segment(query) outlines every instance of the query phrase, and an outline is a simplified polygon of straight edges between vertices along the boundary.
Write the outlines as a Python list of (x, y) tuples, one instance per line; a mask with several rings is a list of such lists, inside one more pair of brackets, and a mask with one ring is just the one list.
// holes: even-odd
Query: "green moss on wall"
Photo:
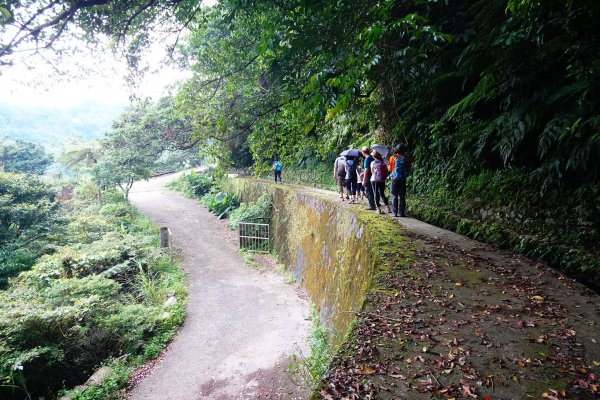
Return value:
[(355, 208), (349, 208), (337, 201), (336, 197), (317, 190), (308, 193), (290, 186), (283, 186), (253, 179), (228, 179), (223, 183), (224, 189), (239, 196), (243, 202), (253, 202), (266, 192), (270, 195), (273, 205), (272, 235), (273, 247), (286, 267), (296, 275), (297, 281), (301, 283), (316, 306), (321, 320), (330, 332), (333, 346), (339, 345), (356, 315), (362, 308), (366, 293), (379, 271), (385, 270), (386, 266), (381, 261), (381, 251), (389, 251), (401, 254), (397, 241), (390, 239), (390, 234), (398, 235), (398, 227), (390, 221)]

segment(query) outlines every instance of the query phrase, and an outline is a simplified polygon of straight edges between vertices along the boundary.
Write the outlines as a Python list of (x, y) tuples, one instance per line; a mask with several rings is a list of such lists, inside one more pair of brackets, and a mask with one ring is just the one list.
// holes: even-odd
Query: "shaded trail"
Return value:
[(136, 183), (130, 195), (131, 202), (145, 215), (161, 226), (167, 226), (171, 229), (174, 245), (182, 249), (183, 262), (182, 266), (188, 275), (189, 290), (186, 321), (153, 371), (131, 391), (130, 398), (135, 400), (148, 399), (164, 400), (173, 399), (235, 399), (280, 398), (281, 392), (286, 391), (286, 398), (303, 395), (293, 391), (285, 370), (290, 355), (304, 348), (310, 326), (308, 304), (298, 296), (293, 286), (287, 285), (282, 277), (272, 273), (261, 273), (245, 265), (241, 256), (228, 246), (216, 232), (215, 217), (192, 200), (178, 195), (163, 188), (164, 184), (173, 179), (173, 175), (155, 178), (147, 182)]

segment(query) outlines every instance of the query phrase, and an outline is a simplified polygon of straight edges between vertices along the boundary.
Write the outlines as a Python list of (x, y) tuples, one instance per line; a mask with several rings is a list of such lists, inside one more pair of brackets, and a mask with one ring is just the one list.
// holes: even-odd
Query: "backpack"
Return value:
[(278, 160), (275, 162), (275, 166), (274, 171), (276, 172), (280, 172), (282, 169), (282, 165), (280, 161)]
[(401, 179), (406, 178), (406, 161), (405, 156), (401, 155), (403, 156), (395, 156), (394, 163), (394, 170), (390, 176), (394, 179)]
[(345, 175), (346, 174), (345, 165), (346, 165), (345, 160), (344, 158), (338, 158), (336, 161), (336, 174), (339, 176)]
[(352, 176), (356, 176), (357, 162), (353, 160), (349, 159), (347, 159), (345, 165), (346, 176), (349, 180)]
[(387, 177), (387, 167), (384, 162), (378, 159), (374, 159), (371, 164), (370, 167), (372, 175), (372, 176), (371, 180), (377, 182), (384, 182)]

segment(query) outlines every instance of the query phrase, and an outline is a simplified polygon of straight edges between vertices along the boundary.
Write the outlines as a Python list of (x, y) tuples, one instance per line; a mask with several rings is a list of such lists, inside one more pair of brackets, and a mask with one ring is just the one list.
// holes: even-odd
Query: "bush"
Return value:
[[(69, 225), (70, 236), (64, 240), (65, 246), (55, 248), (55, 252), (40, 258), (32, 269), (11, 280), (7, 290), (0, 293), (0, 398), (8, 400), (43, 397), (54, 398), (58, 390), (83, 383), (96, 368), (112, 357), (127, 355), (130, 362), (140, 362), (150, 356), (156, 356), (183, 321), (184, 313), (185, 277), (170, 255), (157, 248), (158, 242), (157, 228), (142, 217), (118, 196), (98, 192), (92, 185), (77, 188)], [(94, 388), (90, 393), (103, 393), (101, 398), (110, 398), (105, 392), (116, 387)], [(118, 384), (123, 385), (127, 379), (118, 379)], [(176, 302), (166, 300), (174, 296)]]
[(261, 222), (260, 220), (268, 219), (271, 217), (272, 205), (270, 198), (267, 194), (263, 194), (259, 198), (256, 203), (252, 203), (248, 204), (244, 203), (240, 204), (239, 208), (232, 211), (229, 217), (229, 226), (232, 230), (236, 230), (238, 222)]
[(239, 204), (239, 200), (234, 194), (219, 191), (214, 188), (200, 198), (200, 203), (205, 207), (211, 212), (216, 215), (220, 218), (226, 218), (232, 210), (233, 211)]
[(199, 198), (206, 194), (215, 184), (215, 179), (210, 175), (203, 173), (196, 173), (194, 170), (189, 173), (184, 173), (180, 175), (180, 177), (170, 182), (166, 186), (169, 188), (182, 193), (187, 196)]
[(27, 175), (0, 172), (0, 286), (4, 286), (8, 278), (30, 268), (37, 257), (49, 251), (54, 236), (60, 232), (61, 219), (58, 210), (58, 205), (54, 199), (55, 193), (53, 189), (35, 177)]

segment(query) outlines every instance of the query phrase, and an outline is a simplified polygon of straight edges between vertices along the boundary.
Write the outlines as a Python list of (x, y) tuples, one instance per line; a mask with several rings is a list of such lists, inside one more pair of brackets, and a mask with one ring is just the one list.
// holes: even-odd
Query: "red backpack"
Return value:
[(387, 167), (385, 163), (383, 161), (376, 158), (372, 161), (370, 166), (372, 175), (372, 180), (378, 182), (383, 182), (386, 180), (388, 173)]

